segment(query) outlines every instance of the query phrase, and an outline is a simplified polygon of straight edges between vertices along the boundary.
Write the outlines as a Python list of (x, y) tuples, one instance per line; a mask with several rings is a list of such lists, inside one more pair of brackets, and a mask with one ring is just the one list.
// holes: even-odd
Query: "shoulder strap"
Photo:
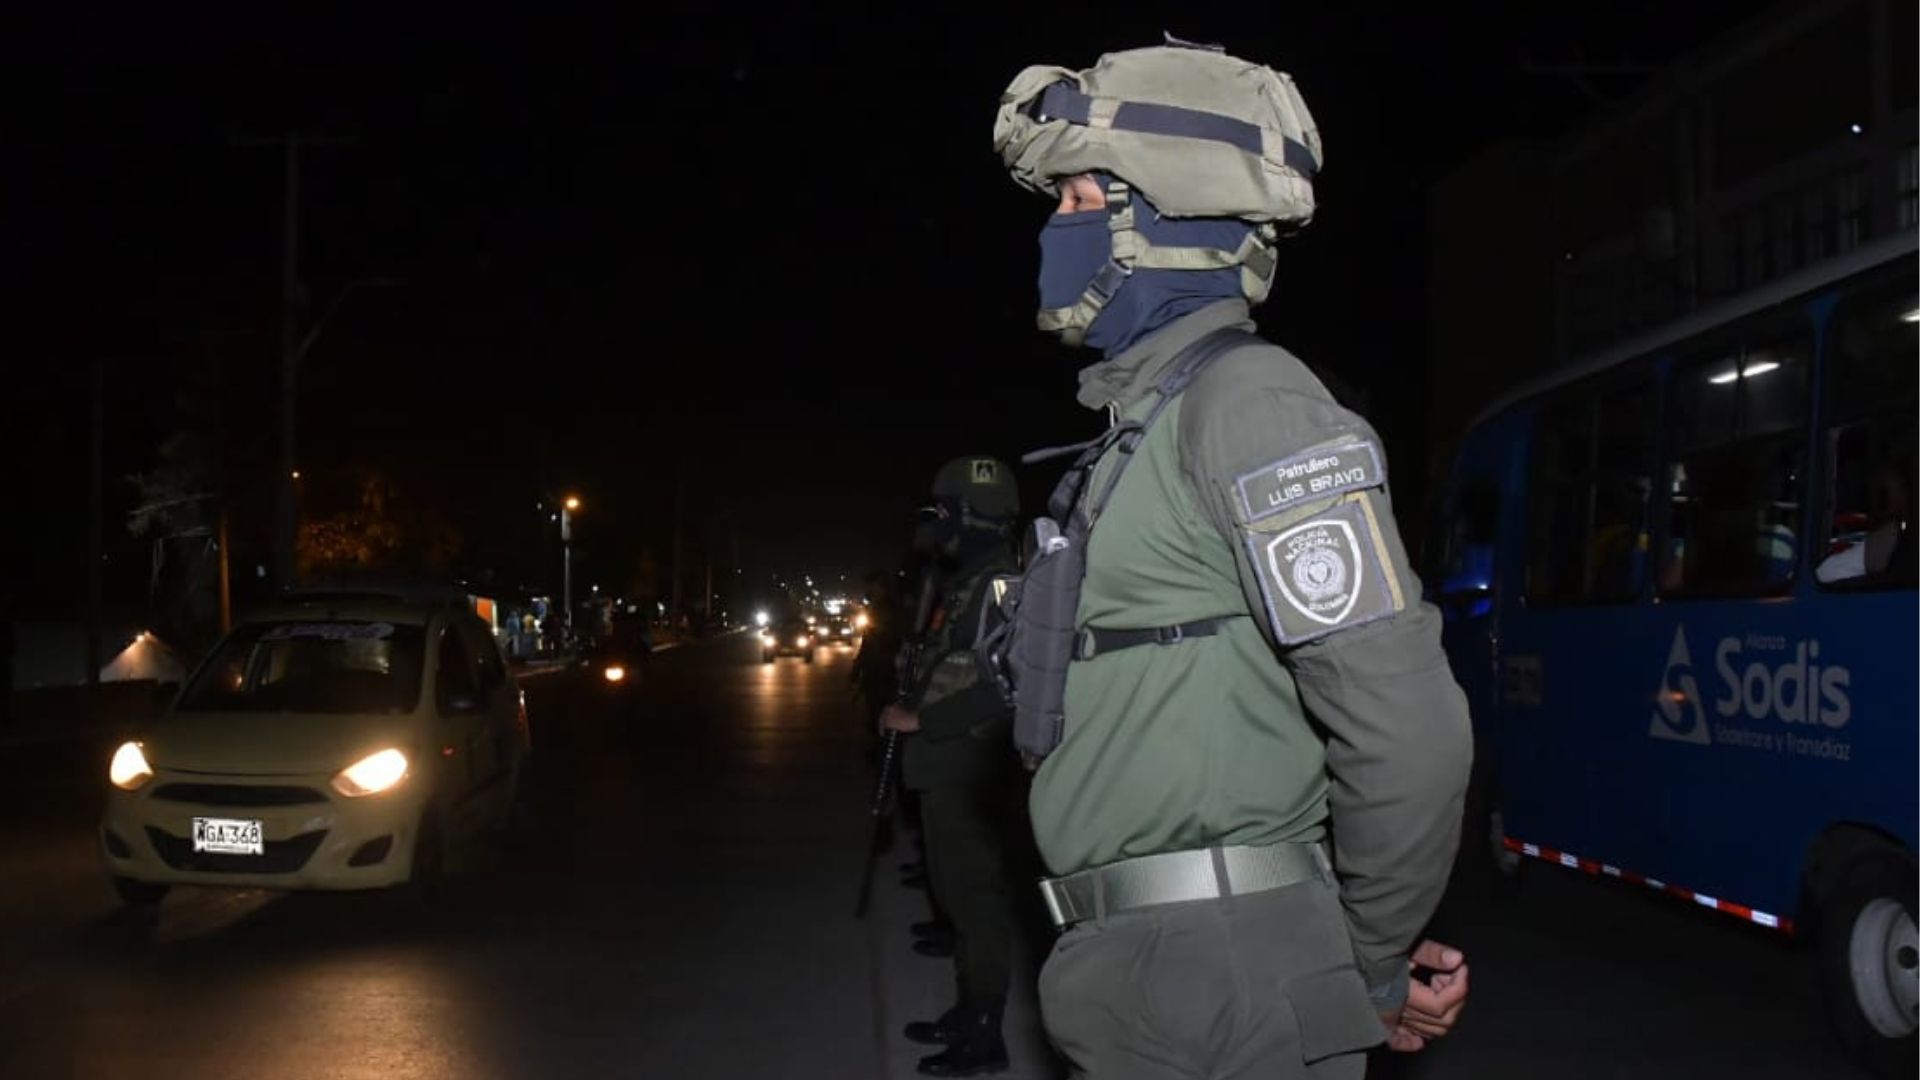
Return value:
[(1192, 382), (1207, 365), (1236, 346), (1260, 341), (1256, 335), (1236, 327), (1225, 327), (1213, 331), (1196, 340), (1185, 349), (1155, 385), (1157, 398), (1147, 416), (1137, 425), (1118, 425), (1112, 434), (1112, 445), (1117, 445), (1122, 455), (1087, 509), (1088, 528), (1104, 509), (1134, 453), (1153, 424), (1165, 410)]

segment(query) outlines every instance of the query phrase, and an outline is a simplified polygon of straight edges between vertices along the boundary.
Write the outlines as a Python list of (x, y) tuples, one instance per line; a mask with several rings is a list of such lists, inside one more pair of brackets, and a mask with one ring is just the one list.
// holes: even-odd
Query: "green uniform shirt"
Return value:
[(945, 576), (940, 586), (939, 624), (927, 632), (905, 702), (920, 715), (921, 730), (907, 738), (902, 765), (903, 784), (916, 790), (989, 781), (1003, 773), (1016, 760), (1009, 741), (1011, 713), (994, 684), (983, 676), (973, 652), (994, 577), (1017, 570), (1012, 554), (1003, 545), (982, 554)]
[[(1471, 749), (1465, 702), (1440, 651), (1438, 614), (1422, 603), (1387, 500), (1384, 454), (1368, 424), (1337, 404), (1303, 364), (1276, 346), (1237, 347), (1214, 361), (1147, 433), (1092, 532), (1078, 618), (1080, 626), (1143, 629), (1229, 615), (1218, 635), (1123, 650), (1072, 664), (1068, 673), (1064, 740), (1035, 776), (1030, 806), (1038, 847), (1051, 872), (1064, 874), (1136, 856), (1216, 845), (1331, 840), (1358, 963), (1370, 986), (1386, 997), (1403, 993), (1407, 951), (1437, 904), (1454, 854)], [(1155, 384), (1181, 349), (1218, 327), (1252, 328), (1244, 302), (1229, 300), (1186, 316), (1116, 357), (1082, 371), (1081, 403), (1141, 421), (1153, 404)], [(1119, 452), (1110, 450), (1089, 484), (1098, 491)]]

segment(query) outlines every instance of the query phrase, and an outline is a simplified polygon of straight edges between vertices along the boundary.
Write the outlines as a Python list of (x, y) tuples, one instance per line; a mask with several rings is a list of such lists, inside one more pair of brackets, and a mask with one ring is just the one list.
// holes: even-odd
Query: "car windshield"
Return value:
[(335, 714), (411, 712), (420, 697), (424, 632), (417, 626), (343, 621), (245, 624), (225, 639), (183, 695), (179, 707), (183, 711), (275, 712)]

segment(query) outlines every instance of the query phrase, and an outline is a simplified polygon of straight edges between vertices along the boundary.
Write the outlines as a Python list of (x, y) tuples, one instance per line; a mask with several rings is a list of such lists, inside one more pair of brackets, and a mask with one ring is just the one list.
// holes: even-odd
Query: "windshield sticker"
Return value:
[(354, 641), (385, 640), (392, 636), (395, 627), (389, 623), (329, 623), (307, 622), (276, 625), (260, 637), (262, 642), (273, 642), (297, 639), (318, 639), (332, 641)]

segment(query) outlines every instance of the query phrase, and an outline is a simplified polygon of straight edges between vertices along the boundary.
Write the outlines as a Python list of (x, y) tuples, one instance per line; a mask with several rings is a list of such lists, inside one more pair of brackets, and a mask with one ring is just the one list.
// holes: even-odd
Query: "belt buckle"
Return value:
[(1068, 923), (1060, 903), (1058, 889), (1059, 879), (1042, 878), (1039, 882), (1039, 887), (1048, 915), (1055, 927), (1064, 928)]

